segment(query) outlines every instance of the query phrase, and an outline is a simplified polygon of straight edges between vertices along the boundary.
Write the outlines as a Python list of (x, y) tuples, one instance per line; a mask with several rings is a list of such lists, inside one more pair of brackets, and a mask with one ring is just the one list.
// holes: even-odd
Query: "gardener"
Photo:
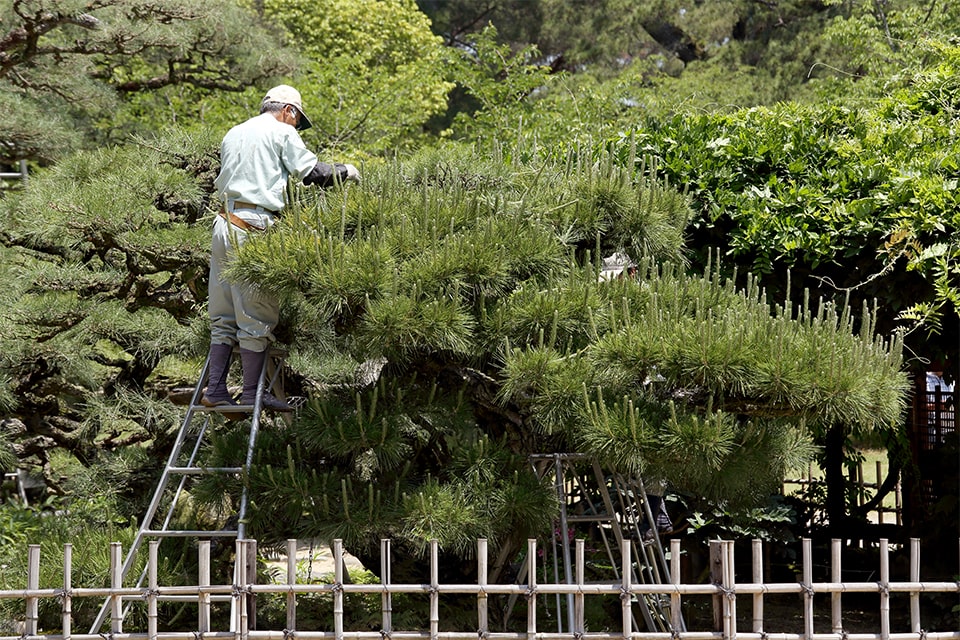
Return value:
[[(278, 219), (284, 206), (284, 195), (290, 175), (306, 184), (324, 187), (347, 180), (359, 180), (359, 173), (352, 164), (325, 164), (306, 148), (298, 132), (309, 128), (311, 124), (303, 109), (300, 93), (291, 86), (281, 85), (270, 90), (262, 100), (259, 115), (231, 128), (221, 143), (221, 168), (215, 184), (221, 207), (213, 227), (208, 306), (211, 322), (211, 343), (208, 361), (208, 383), (201, 402), (209, 407), (237, 405), (226, 386), (231, 354), (235, 344), (239, 344), (243, 373), (243, 389), (240, 405), (253, 405), (268, 346), (275, 340), (273, 331), (279, 319), (279, 302), (271, 296), (249, 285), (232, 284), (223, 277), (222, 271), (228, 257), (251, 234), (263, 233)], [(261, 407), (278, 411), (290, 411), (294, 408), (265, 391)]]

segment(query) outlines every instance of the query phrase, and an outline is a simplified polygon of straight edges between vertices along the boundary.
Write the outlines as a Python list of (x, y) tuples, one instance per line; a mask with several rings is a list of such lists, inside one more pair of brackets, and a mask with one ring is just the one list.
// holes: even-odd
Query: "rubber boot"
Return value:
[(208, 372), (207, 385), (200, 403), (207, 407), (233, 406), (237, 404), (230, 394), (227, 387), (227, 380), (233, 346), (228, 344), (211, 344), (208, 359)]
[[(266, 351), (256, 352), (241, 348), (240, 351), (243, 370), (243, 392), (241, 400), (242, 405), (254, 405), (256, 400), (256, 394), (260, 376), (267, 355)], [(278, 399), (265, 389), (261, 401), (261, 408), (282, 412), (294, 412), (294, 407), (283, 401)]]

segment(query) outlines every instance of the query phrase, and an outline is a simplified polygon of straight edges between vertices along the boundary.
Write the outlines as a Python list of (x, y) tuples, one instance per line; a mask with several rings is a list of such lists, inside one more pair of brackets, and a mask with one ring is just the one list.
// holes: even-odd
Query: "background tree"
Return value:
[(452, 87), (448, 79), (448, 52), (441, 45), (441, 40), (430, 32), (430, 23), (411, 0), (384, 0), (336, 1), (325, 4), (322, 11), (318, 11), (315, 3), (304, 0), (289, 1), (266, 0), (258, 3), (264, 19), (283, 26), (286, 36), (311, 61), (303, 77), (296, 82), (308, 105), (316, 133), (330, 146), (362, 149), (369, 153), (386, 151), (415, 139), (419, 130), (429, 118), (445, 109), (447, 94)]
[[(8, 0), (0, 5), (0, 97), (5, 115), (0, 120), (0, 138), (4, 139), (3, 158), (10, 162), (25, 158), (46, 161), (82, 143), (85, 134), (116, 141), (139, 127), (135, 117), (153, 113), (140, 127), (149, 129), (165, 119), (162, 97), (134, 100), (133, 118), (118, 117), (124, 95), (141, 96), (146, 92), (161, 92), (175, 86), (190, 86), (199, 91), (238, 91), (248, 85), (291, 71), (290, 58), (266, 29), (231, 2), (213, 4), (188, 0), (160, 4), (138, 0), (109, 0), (92, 4), (75, 0)], [(191, 118), (192, 99), (185, 102), (184, 118)], [(259, 53), (271, 49), (272, 55), (265, 58)]]

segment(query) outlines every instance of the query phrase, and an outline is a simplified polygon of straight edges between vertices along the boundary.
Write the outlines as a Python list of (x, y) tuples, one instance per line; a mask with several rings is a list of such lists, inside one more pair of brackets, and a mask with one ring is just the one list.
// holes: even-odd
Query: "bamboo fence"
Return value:
[[(110, 545), (111, 575), (109, 587), (89, 588), (75, 586), (71, 580), (72, 545), (65, 545), (61, 585), (40, 587), (40, 545), (28, 546), (28, 573), (24, 590), (0, 591), (0, 599), (22, 600), (24, 614), (18, 635), (0, 636), (0, 640), (195, 640), (218, 638), (241, 640), (680, 640), (734, 639), (755, 640), (919, 640), (960, 639), (960, 625), (952, 631), (925, 632), (921, 620), (920, 594), (960, 595), (960, 582), (921, 582), (919, 567), (920, 547), (918, 538), (909, 542), (909, 581), (897, 582), (890, 580), (890, 546), (885, 539), (879, 543), (879, 581), (841, 582), (841, 540), (831, 542), (830, 582), (815, 582), (811, 539), (802, 540), (802, 573), (795, 582), (768, 583), (763, 580), (762, 542), (752, 541), (750, 582), (736, 581), (733, 541), (714, 542), (716, 569), (711, 582), (703, 584), (680, 584), (681, 541), (672, 539), (669, 548), (670, 576), (663, 585), (632, 582), (630, 541), (623, 541), (619, 581), (586, 582), (584, 540), (577, 540), (573, 581), (537, 582), (537, 541), (528, 540), (526, 584), (488, 583), (487, 540), (478, 540), (476, 584), (440, 584), (437, 542), (429, 546), (429, 584), (399, 584), (392, 582), (390, 540), (381, 541), (381, 584), (355, 584), (345, 579), (342, 542), (333, 543), (334, 572), (332, 584), (297, 584), (297, 541), (288, 540), (285, 579), (275, 584), (256, 584), (256, 541), (237, 540), (232, 584), (210, 584), (210, 542), (199, 542), (198, 584), (190, 586), (158, 585), (158, 541), (149, 542), (146, 585), (139, 587), (122, 586), (120, 543)], [(874, 633), (849, 633), (844, 629), (842, 597), (854, 593), (878, 594), (880, 628)], [(525, 632), (507, 632), (490, 629), (489, 597), (499, 595), (527, 598)], [(476, 627), (465, 631), (441, 631), (441, 597), (453, 594), (467, 594), (476, 598)], [(321, 631), (297, 626), (297, 597), (326, 592), (333, 597), (333, 628)], [(345, 628), (345, 597), (351, 593), (379, 595), (381, 606), (379, 630)], [(392, 596), (410, 593), (427, 595), (430, 616), (421, 630), (394, 629)], [(793, 594), (802, 610), (803, 632), (787, 632), (774, 628), (780, 621), (764, 619), (764, 599), (775, 594)], [(81, 597), (110, 602), (109, 630), (75, 633), (71, 607)], [(620, 599), (621, 619), (615, 630), (591, 631), (585, 623), (585, 599), (605, 595)], [(546, 631), (538, 618), (537, 599), (566, 596), (572, 604), (572, 626), (565, 631)], [(164, 599), (196, 602), (197, 616), (181, 631), (159, 631), (158, 602)], [(256, 597), (261, 594), (285, 595), (286, 619), (283, 629), (264, 630), (256, 629)], [(662, 597), (667, 631), (638, 631), (633, 608), (638, 597)], [(684, 599), (706, 595), (716, 606), (712, 629), (688, 629), (682, 617)], [(146, 629), (125, 632), (122, 617), (123, 602), (132, 598), (146, 603)], [(892, 630), (890, 604), (893, 594), (906, 594), (909, 599), (909, 629)], [(48, 630), (38, 628), (40, 600), (57, 600), (61, 611), (61, 628)], [(815, 630), (814, 598), (829, 596), (830, 630)], [(230, 621), (228, 629), (212, 629), (211, 611), (214, 601), (230, 603)], [(738, 629), (737, 607), (750, 605), (753, 619), (749, 630)]]

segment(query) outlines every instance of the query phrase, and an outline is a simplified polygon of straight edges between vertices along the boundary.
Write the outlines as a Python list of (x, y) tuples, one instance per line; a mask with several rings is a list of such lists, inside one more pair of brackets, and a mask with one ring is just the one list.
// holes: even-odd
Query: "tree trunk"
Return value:
[(825, 437), (824, 468), (827, 492), (826, 501), (826, 509), (828, 521), (831, 527), (836, 527), (845, 522), (846, 516), (845, 489), (845, 480), (843, 471), (844, 453), (844, 447), (846, 439), (846, 430), (842, 425), (834, 424), (828, 429)]

